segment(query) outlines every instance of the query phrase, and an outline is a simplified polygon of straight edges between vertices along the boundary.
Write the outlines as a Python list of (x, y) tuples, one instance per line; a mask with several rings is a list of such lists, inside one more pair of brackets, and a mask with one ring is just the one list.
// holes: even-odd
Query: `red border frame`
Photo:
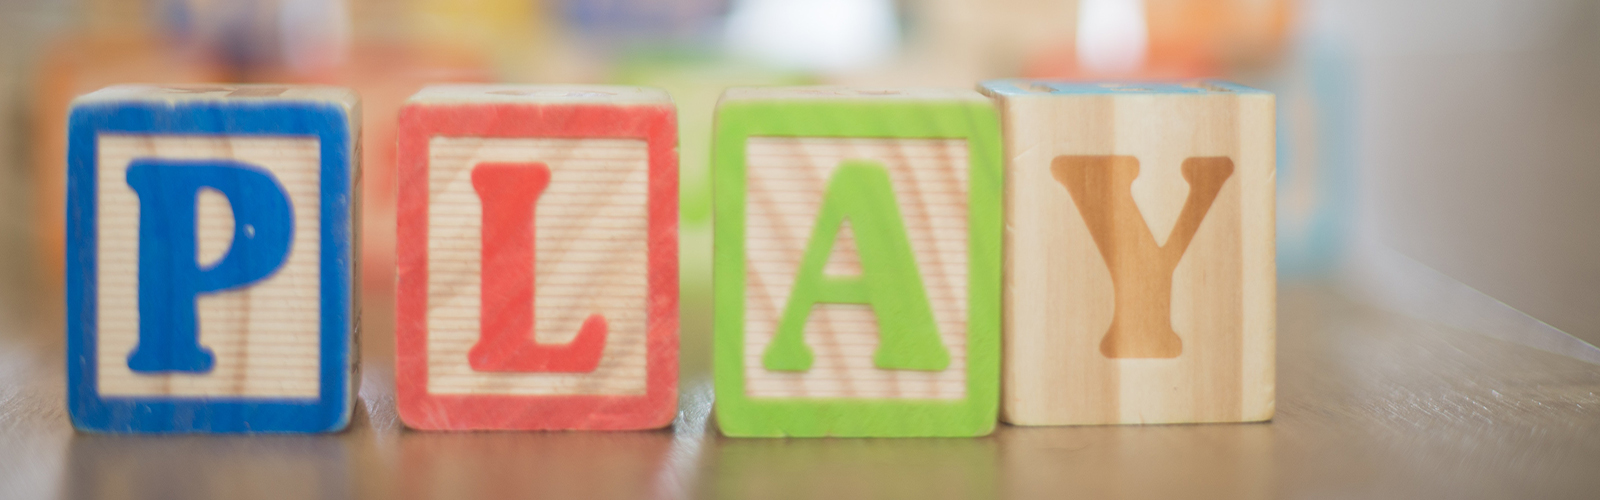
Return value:
[[(623, 430), (661, 428), (671, 423), (677, 408), (678, 344), (678, 176), (675, 107), (670, 104), (408, 104), (399, 113), (398, 137), (396, 382), (399, 417), (409, 427), (426, 430)], [(649, 256), (646, 393), (641, 396), (562, 396), (432, 395), (427, 393), (427, 279), (428, 141), (432, 136), (589, 138), (594, 137), (642, 138), (647, 142), (649, 154)]]

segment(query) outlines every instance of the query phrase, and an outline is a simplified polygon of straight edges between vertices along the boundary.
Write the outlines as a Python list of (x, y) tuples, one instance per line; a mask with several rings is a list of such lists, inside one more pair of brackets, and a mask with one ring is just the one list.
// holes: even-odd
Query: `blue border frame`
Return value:
[[(86, 431), (124, 433), (296, 433), (340, 431), (348, 426), (354, 406), (351, 355), (354, 331), (352, 319), (353, 236), (351, 218), (353, 141), (346, 110), (331, 102), (280, 100), (172, 102), (138, 101), (93, 102), (74, 106), (69, 119), (67, 206), (67, 358), (69, 411), (75, 428)], [(102, 134), (314, 136), (320, 140), (321, 244), (320, 266), (321, 312), (320, 398), (316, 399), (129, 397), (100, 397), (97, 384), (97, 179), (98, 135)]]

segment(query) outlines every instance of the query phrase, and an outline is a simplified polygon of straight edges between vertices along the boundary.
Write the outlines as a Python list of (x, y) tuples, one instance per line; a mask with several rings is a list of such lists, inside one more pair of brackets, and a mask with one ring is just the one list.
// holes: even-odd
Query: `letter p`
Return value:
[[(215, 361), (211, 351), (199, 345), (197, 301), (200, 295), (242, 288), (270, 276), (286, 262), (293, 236), (294, 216), (286, 191), (269, 171), (249, 164), (228, 160), (135, 159), (130, 165), (125, 178), (140, 199), (138, 258), (139, 343), (128, 357), (128, 367), (135, 372), (210, 372)], [(198, 261), (198, 198), (201, 188), (212, 188), (225, 196), (234, 214), (234, 231), (230, 247), (216, 263), (202, 269)]]

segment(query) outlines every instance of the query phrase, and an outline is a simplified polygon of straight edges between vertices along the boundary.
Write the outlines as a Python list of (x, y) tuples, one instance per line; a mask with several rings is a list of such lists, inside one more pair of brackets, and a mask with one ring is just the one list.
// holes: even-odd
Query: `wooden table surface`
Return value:
[(681, 414), (671, 431), (616, 433), (425, 433), (404, 430), (394, 409), (391, 314), (382, 301), (369, 302), (361, 397), (352, 429), (339, 435), (290, 437), (127, 437), (75, 433), (66, 416), (59, 308), (43, 305), (29, 318), (0, 326), (0, 497), (149, 498), (680, 498), (1110, 498), (1600, 498), (1600, 366), (1514, 342), (1416, 319), (1354, 300), (1346, 287), (1288, 280), (1280, 285), (1277, 419), (1266, 424), (1045, 428), (1000, 427), (993, 436), (976, 439), (835, 439), (799, 440), (732, 439), (719, 436), (712, 421), (710, 377), (701, 370), (685, 374)]

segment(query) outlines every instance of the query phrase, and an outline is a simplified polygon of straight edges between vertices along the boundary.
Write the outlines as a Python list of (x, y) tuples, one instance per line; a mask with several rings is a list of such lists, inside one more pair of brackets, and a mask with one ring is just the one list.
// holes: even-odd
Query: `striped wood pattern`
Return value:
[[(648, 268), (648, 151), (646, 142), (638, 139), (598, 139), (433, 137), (429, 144), (427, 364), (429, 394), (526, 395), (640, 395), (646, 392)], [(551, 170), (551, 183), (536, 204), (535, 309), (535, 337), (539, 343), (569, 343), (590, 313), (605, 315), (609, 330), (599, 367), (591, 373), (536, 373), (476, 372), (469, 366), (467, 352), (479, 339), (482, 206), (471, 184), (471, 168), (481, 162), (542, 162)]]
[[(965, 397), (967, 297), (967, 148), (965, 140), (921, 139), (790, 138), (752, 137), (747, 142), (747, 183), (745, 329), (745, 371), (747, 396), (765, 398), (877, 398), (958, 400)], [(871, 359), (878, 343), (876, 319), (868, 305), (818, 304), (808, 318), (805, 337), (814, 354), (813, 368), (803, 373), (769, 371), (763, 368), (761, 356), (773, 337), (822, 201), (828, 178), (840, 162), (847, 159), (875, 159), (887, 167), (943, 342), (952, 357), (948, 369), (938, 372), (878, 369)], [(860, 263), (847, 222), (832, 252), (826, 272), (843, 275), (858, 274)]]
[[(1275, 282), (1274, 251), (1274, 133), (1271, 95), (1263, 93), (1214, 92), (1203, 94), (1004, 95), (1000, 98), (1006, 145), (1006, 217), (1002, 419), (1015, 424), (1034, 425), (1256, 421), (1270, 418), (1274, 408)], [(1156, 243), (1166, 245), (1192, 188), (1182, 175), (1182, 165), (1191, 158), (1226, 157), (1235, 165), (1171, 275), (1170, 321), (1172, 329), (1182, 339), (1182, 354), (1170, 359), (1110, 359), (1100, 349), (1114, 315), (1114, 282), (1102, 254), (1069, 190), (1052, 177), (1051, 165), (1063, 156), (1123, 155), (1138, 159), (1139, 173), (1128, 192), (1106, 196), (1131, 196)]]
[[(312, 138), (105, 135), (98, 138), (98, 378), (99, 393), (105, 396), (149, 396), (275, 398), (318, 398), (320, 393), (320, 175), (319, 140)], [(138, 262), (139, 198), (126, 181), (126, 169), (133, 159), (151, 157), (196, 159), (209, 158), (233, 159), (269, 169), (287, 191), (294, 207), (295, 227), (290, 257), (276, 273), (257, 284), (240, 290), (203, 295), (198, 300), (200, 344), (215, 353), (215, 369), (205, 374), (135, 374), (127, 367), (127, 358), (138, 342)], [(198, 215), (199, 260), (204, 265), (221, 257), (232, 241), (233, 215), (225, 198), (215, 191), (201, 190)]]

